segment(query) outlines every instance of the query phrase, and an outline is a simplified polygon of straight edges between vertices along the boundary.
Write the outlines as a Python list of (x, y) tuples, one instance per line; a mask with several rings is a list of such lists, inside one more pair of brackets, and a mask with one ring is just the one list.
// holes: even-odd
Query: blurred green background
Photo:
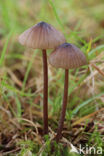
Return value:
[[(28, 149), (37, 153), (41, 146), (41, 142), (38, 137), (33, 135), (34, 130), (34, 126), (27, 125), (31, 127), (31, 132), (29, 127), (25, 127), (27, 123), (26, 119), (42, 127), (42, 89), (43, 85), (42, 72), (42, 66), (41, 51), (37, 50), (29, 49), (20, 45), (18, 41), (18, 37), (23, 31), (37, 23), (43, 21), (50, 23), (59, 30), (63, 32), (68, 42), (74, 43), (77, 46), (84, 52), (89, 61), (89, 66), (75, 70), (70, 70), (69, 94), (68, 107), (66, 115), (65, 128), (70, 133), (70, 118), (72, 123), (77, 122), (79, 123), (84, 122), (92, 122), (94, 115), (98, 113), (103, 111), (104, 103), (104, 0), (66, 0), (62, 1), (58, 0), (10, 0), (0, 0), (0, 69), (0, 98), (1, 96), (0, 105), (0, 136), (4, 135), (7, 140), (10, 140), (16, 133), (18, 137), (10, 144), (14, 144), (15, 148), (19, 147), (19, 153), (24, 153)], [(56, 131), (61, 108), (61, 104), (63, 92), (64, 78), (64, 71), (60, 69), (55, 69), (49, 65), (49, 124), (53, 130), (53, 132)], [(86, 142), (90, 139), (89, 144), (94, 144), (95, 141), (97, 146), (103, 146), (103, 141), (104, 136), (100, 133), (99, 126), (99, 122), (104, 127), (102, 120), (103, 116), (101, 112), (100, 117), (96, 117), (97, 129), (99, 130), (92, 132), (95, 134), (89, 133), (87, 137)], [(69, 140), (74, 142), (72, 143), (76, 146), (81, 142), (81, 138), (73, 141), (73, 137), (69, 137), (69, 134), (64, 136)], [(1, 136), (1, 144), (3, 144), (3, 140)], [(29, 141), (34, 139), (35, 136), (35, 141)], [(8, 141), (4, 143), (8, 145)], [(24, 136), (26, 133), (27, 139)], [(89, 119), (91, 115), (92, 119)], [(82, 118), (82, 121), (78, 120)], [(94, 66), (91, 65), (93, 62)], [(50, 51), (48, 51), (49, 56)], [(35, 149), (33, 144), (35, 144)]]

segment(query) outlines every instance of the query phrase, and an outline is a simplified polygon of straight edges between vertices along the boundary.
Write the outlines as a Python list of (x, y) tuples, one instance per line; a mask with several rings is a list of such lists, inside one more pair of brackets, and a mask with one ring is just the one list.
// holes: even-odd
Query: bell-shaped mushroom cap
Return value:
[(87, 61), (85, 56), (80, 50), (80, 49), (75, 46), (75, 45), (67, 43), (63, 43), (65, 44), (60, 45), (57, 49), (50, 54), (49, 59), (49, 63), (53, 66), (57, 68), (71, 69), (80, 67), (80, 66), (88, 64), (87, 63)]
[(19, 37), (19, 41), (21, 44), (34, 49), (51, 49), (55, 48), (66, 41), (63, 34), (57, 30), (52, 26), (51, 25), (44, 22), (41, 22), (37, 24), (23, 32)]

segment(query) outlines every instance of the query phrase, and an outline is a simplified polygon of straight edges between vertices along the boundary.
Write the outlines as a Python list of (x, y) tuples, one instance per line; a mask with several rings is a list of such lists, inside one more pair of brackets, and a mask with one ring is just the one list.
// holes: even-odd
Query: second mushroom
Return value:
[(68, 77), (69, 69), (77, 68), (79, 67), (87, 64), (87, 61), (85, 56), (80, 50), (80, 49), (75, 46), (75, 45), (67, 43), (63, 43), (65, 44), (60, 45), (57, 49), (50, 54), (49, 59), (49, 63), (53, 66), (57, 68), (61, 68), (65, 69), (65, 78), (64, 89), (64, 93), (62, 107), (62, 111), (60, 117), (59, 124), (57, 132), (56, 138), (55, 138), (57, 142), (60, 140), (62, 133), (63, 126), (65, 117), (67, 102), (68, 96)]

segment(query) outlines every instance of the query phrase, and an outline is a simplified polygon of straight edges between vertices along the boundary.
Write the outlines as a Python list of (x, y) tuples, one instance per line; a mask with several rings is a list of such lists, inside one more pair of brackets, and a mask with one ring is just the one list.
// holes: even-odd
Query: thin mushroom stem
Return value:
[(42, 51), (43, 57), (43, 69), (44, 81), (43, 79), (44, 83), (43, 96), (43, 116), (44, 130), (44, 134), (48, 134), (48, 72), (47, 61), (47, 57), (46, 50), (43, 49)]
[(64, 82), (65, 80), (64, 87), (64, 93), (62, 107), (61, 116), (60, 117), (59, 124), (56, 137), (55, 139), (57, 143), (60, 139), (62, 134), (62, 131), (64, 123), (65, 116), (67, 104), (68, 94), (68, 73), (69, 73), (68, 69), (65, 69), (65, 78)]

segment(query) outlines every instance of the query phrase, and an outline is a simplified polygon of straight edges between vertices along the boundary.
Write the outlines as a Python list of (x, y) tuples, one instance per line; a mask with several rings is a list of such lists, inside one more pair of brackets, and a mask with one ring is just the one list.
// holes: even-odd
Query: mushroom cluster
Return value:
[(66, 43), (66, 40), (63, 34), (57, 30), (52, 26), (51, 25), (44, 22), (41, 22), (33, 26), (24, 32), (19, 36), (19, 41), (21, 44), (34, 49), (40, 49), (42, 50), (43, 64), (44, 85), (43, 94), (43, 116), (44, 130), (43, 128), (44, 134), (48, 134), (48, 74), (47, 55), (46, 50), (49, 49), (56, 49), (50, 54), (49, 58), (49, 62), (53, 67), (57, 68), (61, 68), (65, 69), (65, 75), (64, 94), (63, 98), (62, 111), (60, 117), (59, 124), (56, 137), (55, 138), (57, 142), (60, 140), (62, 133), (63, 126), (65, 117), (67, 103), (68, 95), (68, 77), (69, 69), (77, 68), (79, 67), (87, 64), (87, 61), (85, 55), (81, 52), (79, 48), (72, 44)]

